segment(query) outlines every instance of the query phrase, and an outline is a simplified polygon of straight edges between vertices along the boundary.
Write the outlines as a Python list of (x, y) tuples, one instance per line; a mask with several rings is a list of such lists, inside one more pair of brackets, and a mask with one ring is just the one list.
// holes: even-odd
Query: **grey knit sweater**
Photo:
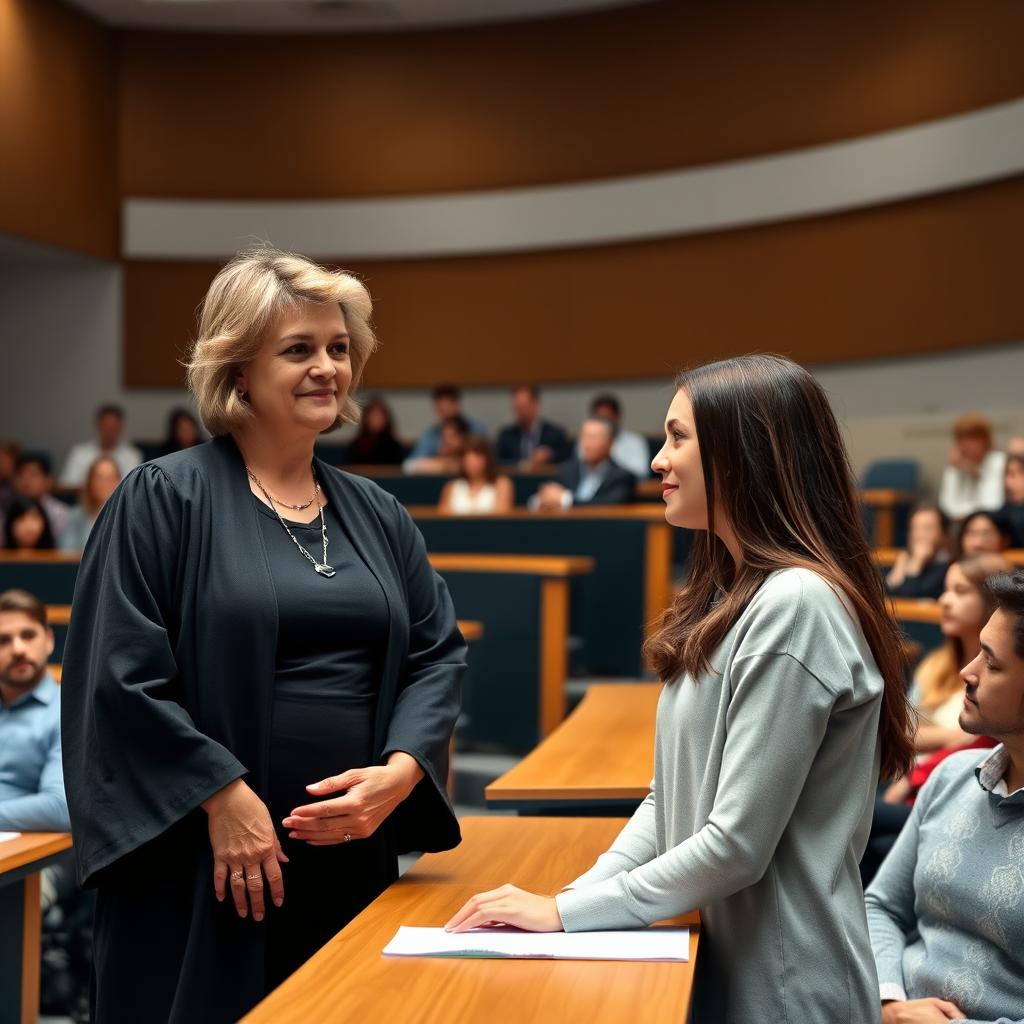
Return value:
[(883, 998), (937, 998), (953, 1001), (973, 1023), (1024, 1024), (1024, 789), (1007, 795), (1003, 778), (1008, 758), (1002, 746), (992, 751), (967, 750), (951, 755), (936, 768), (917, 798), (911, 815), (865, 896), (871, 938)]
[(806, 570), (790, 569), (771, 574), (710, 659), (717, 674), (681, 678), (664, 688), (657, 715), (654, 782), (650, 793), (608, 851), (556, 901), (566, 931), (639, 927), (698, 907), (703, 915), (691, 1018), (697, 1024), (846, 1024), (873, 1024), (881, 1015), (857, 864), (868, 836), (879, 764), (877, 733), (883, 681), (853, 611), (820, 577)]

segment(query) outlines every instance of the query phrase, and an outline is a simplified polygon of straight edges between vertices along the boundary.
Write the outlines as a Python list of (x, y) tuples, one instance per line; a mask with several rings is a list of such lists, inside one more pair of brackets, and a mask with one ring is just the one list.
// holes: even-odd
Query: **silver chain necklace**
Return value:
[(319, 501), (320, 487), (314, 472), (313, 477), (315, 486), (313, 500), (316, 500), (319, 513), (323, 544), (323, 561), (319, 562), (305, 549), (292, 532), (276, 507), (275, 503), (261, 482), (246, 465), (248, 476), (254, 481), (266, 498), (286, 532), (300, 552), (313, 566), (317, 573), (328, 578), (335, 576), (336, 570), (327, 562), (328, 540), (325, 518), (323, 513), (324, 505)]

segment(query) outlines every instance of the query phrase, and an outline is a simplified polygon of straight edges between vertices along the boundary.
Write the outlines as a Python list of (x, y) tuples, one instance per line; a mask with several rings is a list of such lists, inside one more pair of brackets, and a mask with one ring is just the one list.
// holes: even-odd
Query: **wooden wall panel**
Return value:
[[(864, 211), (767, 227), (649, 243), (507, 257), (363, 264), (348, 267), (364, 277), (373, 296), (382, 348), (369, 365), (368, 382), (376, 387), (425, 387), (445, 378), (472, 384), (505, 383), (524, 378), (554, 382), (667, 376), (688, 362), (758, 349), (779, 350), (813, 363), (928, 352), (1024, 337), (1024, 309), (1020, 302), (1020, 224), (1024, 222), (1024, 176), (998, 184)], [(207, 264), (128, 262), (126, 269), (126, 384), (144, 386), (176, 385), (183, 379), (177, 364), (194, 329), (196, 307), (217, 267)]]
[(308, 198), (435, 192), (558, 182), (660, 170), (764, 154), (886, 130), (969, 110), (1024, 95), (1024, 5), (1015, 0), (932, 0), (927, 5), (876, 0), (848, 3), (667, 0), (600, 14), (487, 27), (388, 34), (280, 37), (129, 33), (123, 40), (121, 107), (121, 184), (124, 195), (202, 198)]
[(0, 231), (110, 259), (119, 255), (119, 197), (117, 187), (116, 123), (116, 52), (113, 34), (57, 0), (0, 0)]

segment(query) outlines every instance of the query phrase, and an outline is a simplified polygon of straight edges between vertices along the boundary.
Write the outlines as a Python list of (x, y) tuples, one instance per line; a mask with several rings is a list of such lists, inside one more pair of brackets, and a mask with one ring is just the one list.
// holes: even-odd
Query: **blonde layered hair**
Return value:
[(351, 388), (337, 419), (328, 430), (360, 421), (359, 407), (354, 396), (367, 360), (378, 344), (370, 323), (372, 306), (368, 291), (356, 277), (341, 271), (324, 268), (302, 256), (263, 245), (238, 253), (214, 278), (202, 303), (198, 335), (186, 365), (188, 385), (203, 423), (212, 435), (226, 434), (244, 425), (255, 414), (249, 404), (236, 390), (235, 375), (259, 353), (267, 329), (281, 315), (298, 310), (304, 302), (339, 304), (350, 336)]

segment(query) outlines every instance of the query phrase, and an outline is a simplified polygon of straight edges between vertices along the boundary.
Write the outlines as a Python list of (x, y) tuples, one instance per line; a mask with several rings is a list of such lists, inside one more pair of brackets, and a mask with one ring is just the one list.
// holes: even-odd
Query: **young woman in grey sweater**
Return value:
[(647, 645), (648, 658), (666, 683), (657, 714), (654, 777), (650, 793), (605, 855), (555, 897), (538, 896), (509, 885), (473, 897), (447, 924), (454, 932), (499, 922), (533, 930), (589, 930), (639, 927), (698, 908), (703, 922), (690, 1019), (698, 1024), (762, 1021), (796, 1024), (870, 1024), (879, 1020), (880, 1002), (857, 865), (868, 835), (877, 779), (907, 768), (912, 753), (901, 644), (861, 527), (854, 482), (839, 430), (823, 390), (806, 371), (781, 356), (747, 356), (698, 367), (681, 375), (666, 421), (666, 442), (651, 465), (662, 478), (668, 523), (697, 531), (687, 581)]

